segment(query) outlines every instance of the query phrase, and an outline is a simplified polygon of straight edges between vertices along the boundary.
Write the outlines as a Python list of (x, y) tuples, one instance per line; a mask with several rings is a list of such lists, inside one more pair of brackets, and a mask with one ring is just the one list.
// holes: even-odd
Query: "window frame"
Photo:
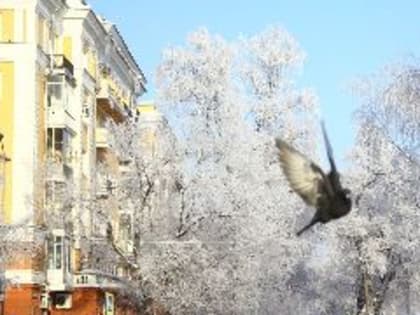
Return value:
[(62, 270), (63, 268), (63, 255), (64, 241), (64, 237), (59, 235), (52, 235), (51, 239), (49, 239), (48, 244), (48, 269), (55, 270)]
[(49, 238), (47, 247), (48, 267), (49, 270), (60, 270), (68, 272), (72, 271), (71, 270), (71, 250), (68, 238), (66, 236), (54, 234)]
[[(68, 156), (71, 152), (71, 147), (72, 135), (70, 131), (66, 128), (60, 127), (48, 127), (46, 134), (47, 158), (52, 160), (58, 163), (62, 163), (66, 164)], [(59, 130), (61, 133), (61, 138), (57, 133)]]

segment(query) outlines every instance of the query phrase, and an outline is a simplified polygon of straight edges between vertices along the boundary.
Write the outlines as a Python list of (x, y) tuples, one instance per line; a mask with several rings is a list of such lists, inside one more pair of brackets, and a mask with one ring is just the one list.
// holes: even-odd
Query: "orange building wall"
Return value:
[[(10, 287), (6, 289), (4, 307), (4, 315), (42, 315), (42, 311), (40, 308), (40, 304), (42, 288), (38, 285), (21, 285), (16, 287)], [(69, 309), (56, 309), (52, 304), (47, 315), (104, 315), (103, 310), (103, 301), (104, 293), (101, 289), (95, 288), (75, 288), (72, 294), (72, 307)], [(125, 303), (120, 303), (116, 297), (116, 302), (114, 315), (142, 315), (141, 310), (135, 310), (133, 306), (128, 305)], [(157, 312), (158, 315), (166, 314)]]
[(52, 315), (93, 315), (102, 314), (102, 292), (97, 289), (88, 288), (84, 289), (77, 289), (73, 292), (72, 299), (72, 309), (55, 309), (53, 306), (50, 313)]
[(35, 285), (19, 285), (19, 286), (7, 288), (5, 293), (4, 310), (4, 315), (41, 315), (41, 309), (39, 308), (40, 296), (40, 290), (39, 286)]

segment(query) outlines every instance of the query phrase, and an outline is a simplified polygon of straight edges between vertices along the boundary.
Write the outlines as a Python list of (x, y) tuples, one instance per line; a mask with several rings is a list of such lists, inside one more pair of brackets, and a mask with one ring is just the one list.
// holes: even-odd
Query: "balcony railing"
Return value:
[(73, 171), (71, 167), (71, 154), (64, 154), (58, 151), (54, 153), (49, 152), (47, 158), (47, 170), (46, 168), (47, 176), (47, 180), (55, 181), (60, 182), (65, 182), (69, 178), (71, 178)]
[(71, 111), (67, 109), (68, 107), (64, 102), (60, 103), (55, 101), (51, 106), (48, 107), (47, 114), (47, 126), (50, 128), (67, 128), (75, 132), (77, 129), (77, 123)]
[(123, 100), (107, 79), (101, 78), (99, 85), (99, 91), (97, 95), (97, 103), (102, 109), (105, 112), (113, 117), (118, 121), (122, 121), (129, 115), (124, 104)]
[(73, 281), (73, 287), (98, 287), (111, 289), (115, 289), (122, 288), (127, 286), (127, 281), (122, 278), (115, 275), (105, 273), (98, 270), (84, 270), (74, 276)]
[(97, 98), (107, 99), (110, 98), (117, 106), (117, 101), (116, 94), (114, 90), (111, 86), (108, 80), (102, 78), (99, 83), (99, 91), (97, 94)]

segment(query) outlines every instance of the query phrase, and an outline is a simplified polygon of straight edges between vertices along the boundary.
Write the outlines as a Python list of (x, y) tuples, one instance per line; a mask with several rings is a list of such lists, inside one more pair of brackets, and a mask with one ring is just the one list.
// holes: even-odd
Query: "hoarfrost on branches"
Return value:
[(169, 48), (165, 51), (157, 74), (159, 107), (166, 116), (177, 138), (180, 155), (179, 175), (172, 181), (174, 188), (170, 204), (173, 221), (165, 232), (161, 230), (158, 235), (147, 233), (143, 236), (141, 267), (155, 296), (159, 296), (174, 314), (201, 313), (230, 314), (265, 313), (285, 313), (299, 303), (287, 286), (298, 265), (311, 250), (305, 241), (298, 242), (294, 235), (297, 219), (305, 209), (297, 198), (291, 194), (280, 172), (272, 139), (275, 134), (292, 142), (305, 152), (315, 153), (314, 140), (317, 134), (314, 123), (318, 100), (311, 91), (298, 89), (293, 82), (295, 71), (303, 64), (304, 55), (296, 41), (284, 29), (272, 27), (258, 35), (229, 42), (202, 29), (191, 34), (185, 46)]
[[(398, 310), (398, 313), (410, 313), (410, 307), (420, 307), (415, 301), (418, 297), (419, 283), (413, 280), (418, 279), (419, 243), (418, 226), (419, 222), (420, 152), (420, 78), (417, 61), (388, 66), (372, 76), (363, 78), (353, 86), (353, 91), (359, 95), (361, 105), (356, 113), (358, 127), (356, 143), (352, 156), (354, 162), (350, 171), (350, 177), (353, 183), (355, 198), (355, 209), (349, 219), (348, 228), (337, 232), (339, 237), (347, 239), (346, 253), (353, 251), (355, 274), (359, 278), (357, 293), (357, 314), (392, 314), (392, 310)], [(350, 260), (339, 259), (341, 265), (349, 264)]]
[[(280, 135), (313, 158), (316, 144), (317, 97), (310, 89), (296, 89), (294, 73), (302, 66), (304, 56), (295, 40), (281, 28), (270, 28), (260, 34), (234, 42), (227, 42), (203, 29), (193, 34), (185, 46), (167, 49), (158, 72), (159, 104), (167, 116), (179, 141), (181, 155), (180, 176), (176, 181), (178, 189), (170, 205), (175, 219), (164, 240), (149, 239), (149, 248), (144, 246), (144, 269), (150, 280), (151, 290), (163, 299), (174, 313), (196, 312), (204, 307), (203, 312), (224, 313), (288, 313), (299, 310), (299, 314), (336, 314), (341, 313), (374, 314), (398, 310), (408, 312), (416, 303), (418, 253), (419, 167), (419, 76), (416, 64), (404, 64), (386, 68), (378, 75), (362, 79), (357, 86), (362, 105), (356, 115), (358, 126), (357, 144), (352, 153), (353, 163), (343, 178), (353, 189), (355, 209), (346, 219), (333, 223), (297, 242), (292, 234), (301, 217), (302, 203), (289, 192), (279, 171), (272, 143), (272, 136)], [(157, 266), (152, 262), (161, 258), (162, 263)], [(216, 267), (210, 263), (215, 256)]]

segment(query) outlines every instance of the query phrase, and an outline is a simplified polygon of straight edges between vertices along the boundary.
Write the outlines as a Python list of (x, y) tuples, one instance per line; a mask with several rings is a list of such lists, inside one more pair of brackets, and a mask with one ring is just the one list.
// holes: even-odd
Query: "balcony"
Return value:
[(72, 285), (72, 277), (71, 273), (60, 269), (47, 269), (47, 278), (49, 285), (48, 287), (49, 291), (66, 291), (71, 289)]
[(76, 121), (69, 111), (65, 109), (65, 106), (60, 104), (55, 103), (55, 104), (48, 107), (47, 114), (47, 127), (52, 128), (67, 128), (72, 131), (75, 132), (77, 129), (77, 125)]
[(66, 78), (73, 85), (75, 84), (74, 73), (74, 67), (70, 60), (69, 60), (62, 54), (55, 54), (51, 55), (53, 65), (54, 73), (57, 74), (64, 74)]
[(71, 260), (70, 253), (70, 241), (69, 237), (65, 234), (64, 230), (58, 229), (52, 231), (52, 235), (48, 238), (48, 267), (47, 271), (48, 291), (66, 291), (71, 289), (72, 283), (72, 277), (70, 269)]
[(99, 86), (99, 91), (96, 96), (97, 100), (97, 105), (100, 110), (106, 114), (111, 117), (117, 122), (121, 122), (125, 120), (128, 115), (128, 112), (120, 97), (117, 94), (114, 88), (112, 88), (110, 83), (107, 79), (101, 78)]
[(89, 256), (85, 256), (82, 262), (80, 271), (76, 272), (73, 276), (73, 287), (99, 287), (107, 289), (113, 289), (125, 287), (130, 284), (131, 276), (131, 272), (123, 273), (118, 270), (118, 266), (128, 267), (128, 260), (115, 251), (115, 247), (106, 236), (92, 236), (86, 241), (85, 245), (89, 248)]
[(70, 102), (72, 93), (72, 87), (64, 80), (63, 76), (59, 75), (55, 75), (50, 77), (47, 83), (47, 124), (49, 128), (65, 128), (67, 127), (74, 132), (77, 130), (77, 126), (76, 122), (75, 115), (72, 110)]
[(108, 130), (104, 127), (97, 127), (95, 133), (96, 147), (99, 148), (108, 148), (109, 146), (109, 134)]
[(70, 165), (70, 158), (65, 157), (61, 152), (57, 152), (53, 155), (49, 153), (47, 160), (46, 179), (49, 181), (61, 182), (65, 182), (72, 177), (73, 171)]
[(126, 287), (127, 285), (126, 281), (122, 278), (115, 275), (110, 274), (102, 272), (98, 270), (88, 269), (89, 270), (84, 270), (74, 276), (73, 287), (97, 287), (109, 289), (118, 289)]

